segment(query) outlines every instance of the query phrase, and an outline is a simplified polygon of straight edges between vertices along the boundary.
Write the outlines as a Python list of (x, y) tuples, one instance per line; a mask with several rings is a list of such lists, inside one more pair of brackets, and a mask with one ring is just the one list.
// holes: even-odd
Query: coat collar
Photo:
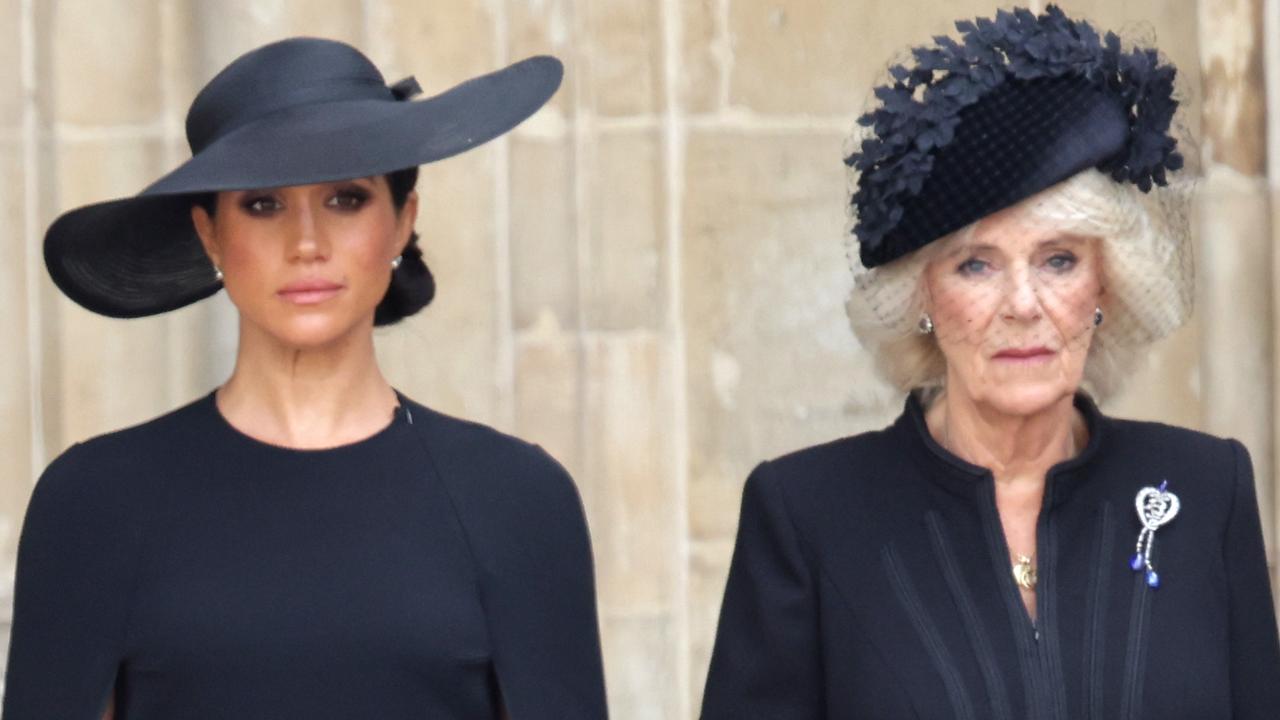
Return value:
[[(926, 475), (950, 492), (969, 498), (993, 478), (989, 469), (969, 462), (951, 452), (935, 440), (929, 431), (924, 415), (925, 409), (917, 391), (912, 391), (906, 398), (903, 411), (893, 426), (894, 431), (906, 444), (910, 455), (921, 460), (926, 470)], [(1080, 390), (1075, 394), (1073, 404), (1083, 415), (1089, 435), (1086, 445), (1079, 453), (1052, 466), (1045, 475), (1047, 480), (1071, 479), (1085, 476), (1084, 472), (1098, 457), (1109, 433), (1110, 418), (1103, 415), (1089, 395)], [(1056, 482), (1052, 497), (1046, 497), (1046, 504), (1060, 502), (1066, 499), (1076, 482)]]

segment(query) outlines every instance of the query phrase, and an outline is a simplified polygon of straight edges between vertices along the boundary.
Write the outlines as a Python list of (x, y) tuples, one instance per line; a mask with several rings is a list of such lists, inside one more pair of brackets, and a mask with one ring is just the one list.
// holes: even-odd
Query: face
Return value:
[(946, 239), (925, 269), (925, 306), (934, 323), (935, 338), (947, 362), (947, 392), (962, 393), (971, 400), (1007, 414), (1030, 415), (1074, 394), (1083, 379), (1084, 365), (1093, 336), (1095, 308), (1102, 307), (1103, 286), (1097, 238), (1066, 235), (1029, 218), (1025, 206), (1015, 206), (983, 219), (971, 230)]
[(199, 206), (192, 208), (192, 219), (207, 253), (224, 274), (224, 285), (243, 322), (292, 348), (314, 348), (337, 342), (357, 331), (371, 331), (374, 311), (390, 284), (391, 262), (408, 242), (416, 215), (416, 193), (411, 193), (402, 209), (396, 211), (385, 176), (337, 182), (218, 193), (216, 211), (212, 216)]

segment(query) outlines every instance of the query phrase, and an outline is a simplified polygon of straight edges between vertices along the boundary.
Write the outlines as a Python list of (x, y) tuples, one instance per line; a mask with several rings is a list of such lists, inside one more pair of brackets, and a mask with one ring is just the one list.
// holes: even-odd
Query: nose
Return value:
[(324, 224), (319, 217), (319, 209), (308, 199), (301, 196), (288, 205), (292, 210), (287, 231), (288, 235), (286, 249), (289, 261), (308, 262), (327, 259), (330, 251), (329, 244)]
[(1004, 313), (1006, 318), (1012, 320), (1033, 321), (1040, 318), (1041, 312), (1041, 300), (1038, 287), (1033, 274), (1027, 265), (1021, 265), (1012, 269), (1008, 276), (1008, 281), (1005, 291)]

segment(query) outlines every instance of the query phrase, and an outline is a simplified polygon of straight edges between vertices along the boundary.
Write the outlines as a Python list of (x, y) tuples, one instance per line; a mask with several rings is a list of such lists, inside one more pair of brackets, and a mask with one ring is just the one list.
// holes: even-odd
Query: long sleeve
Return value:
[(475, 556), (497, 683), (510, 720), (602, 720), (607, 717), (602, 656), (597, 615), (592, 551), (582, 503), (569, 473), (540, 448), (466, 424), (464, 432), (440, 432), (429, 447), (441, 478), (447, 484)]
[(141, 530), (125, 520), (130, 514), (128, 495), (114, 491), (108, 463), (81, 444), (65, 452), (48, 467), (36, 484), (28, 507), (18, 547), (12, 632), (6, 676), (3, 720), (98, 720), (103, 714), (120, 661)]
[(723, 601), (702, 708), (703, 720), (746, 720), (758, 717), (773, 720), (821, 719), (825, 717), (821, 656), (817, 618), (815, 577), (805, 558), (779, 488), (769, 474), (769, 466), (763, 463), (749, 476), (744, 489), (737, 539)]
[(507, 541), (487, 554), (482, 594), (494, 644), (494, 662), (507, 711), (512, 720), (602, 720), (607, 717), (591, 547), (581, 501), (569, 474), (543, 453), (545, 471), (532, 473), (539, 487), (535, 493), (517, 493), (505, 500), (512, 504), (503, 515), (509, 522)]
[(1271, 720), (1280, 712), (1280, 643), (1277, 639), (1277, 627), (1251, 463), (1247, 450), (1237, 441), (1232, 440), (1235, 468), (1235, 486), (1233, 504), (1226, 532), (1224, 548), (1230, 595), (1230, 636), (1231, 662), (1230, 671), (1234, 720)]

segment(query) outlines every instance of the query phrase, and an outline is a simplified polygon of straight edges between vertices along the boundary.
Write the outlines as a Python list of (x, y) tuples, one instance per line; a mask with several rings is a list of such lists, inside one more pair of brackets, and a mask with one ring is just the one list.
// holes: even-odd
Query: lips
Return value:
[(1003, 350), (995, 354), (995, 359), (1020, 360), (1026, 360), (1052, 356), (1055, 352), (1046, 347), (1040, 346), (1039, 347), (1021, 348), (1011, 348)]
[(277, 295), (288, 302), (301, 305), (307, 305), (319, 303), (332, 298), (344, 289), (344, 285), (321, 279), (305, 279), (288, 284), (277, 291)]

